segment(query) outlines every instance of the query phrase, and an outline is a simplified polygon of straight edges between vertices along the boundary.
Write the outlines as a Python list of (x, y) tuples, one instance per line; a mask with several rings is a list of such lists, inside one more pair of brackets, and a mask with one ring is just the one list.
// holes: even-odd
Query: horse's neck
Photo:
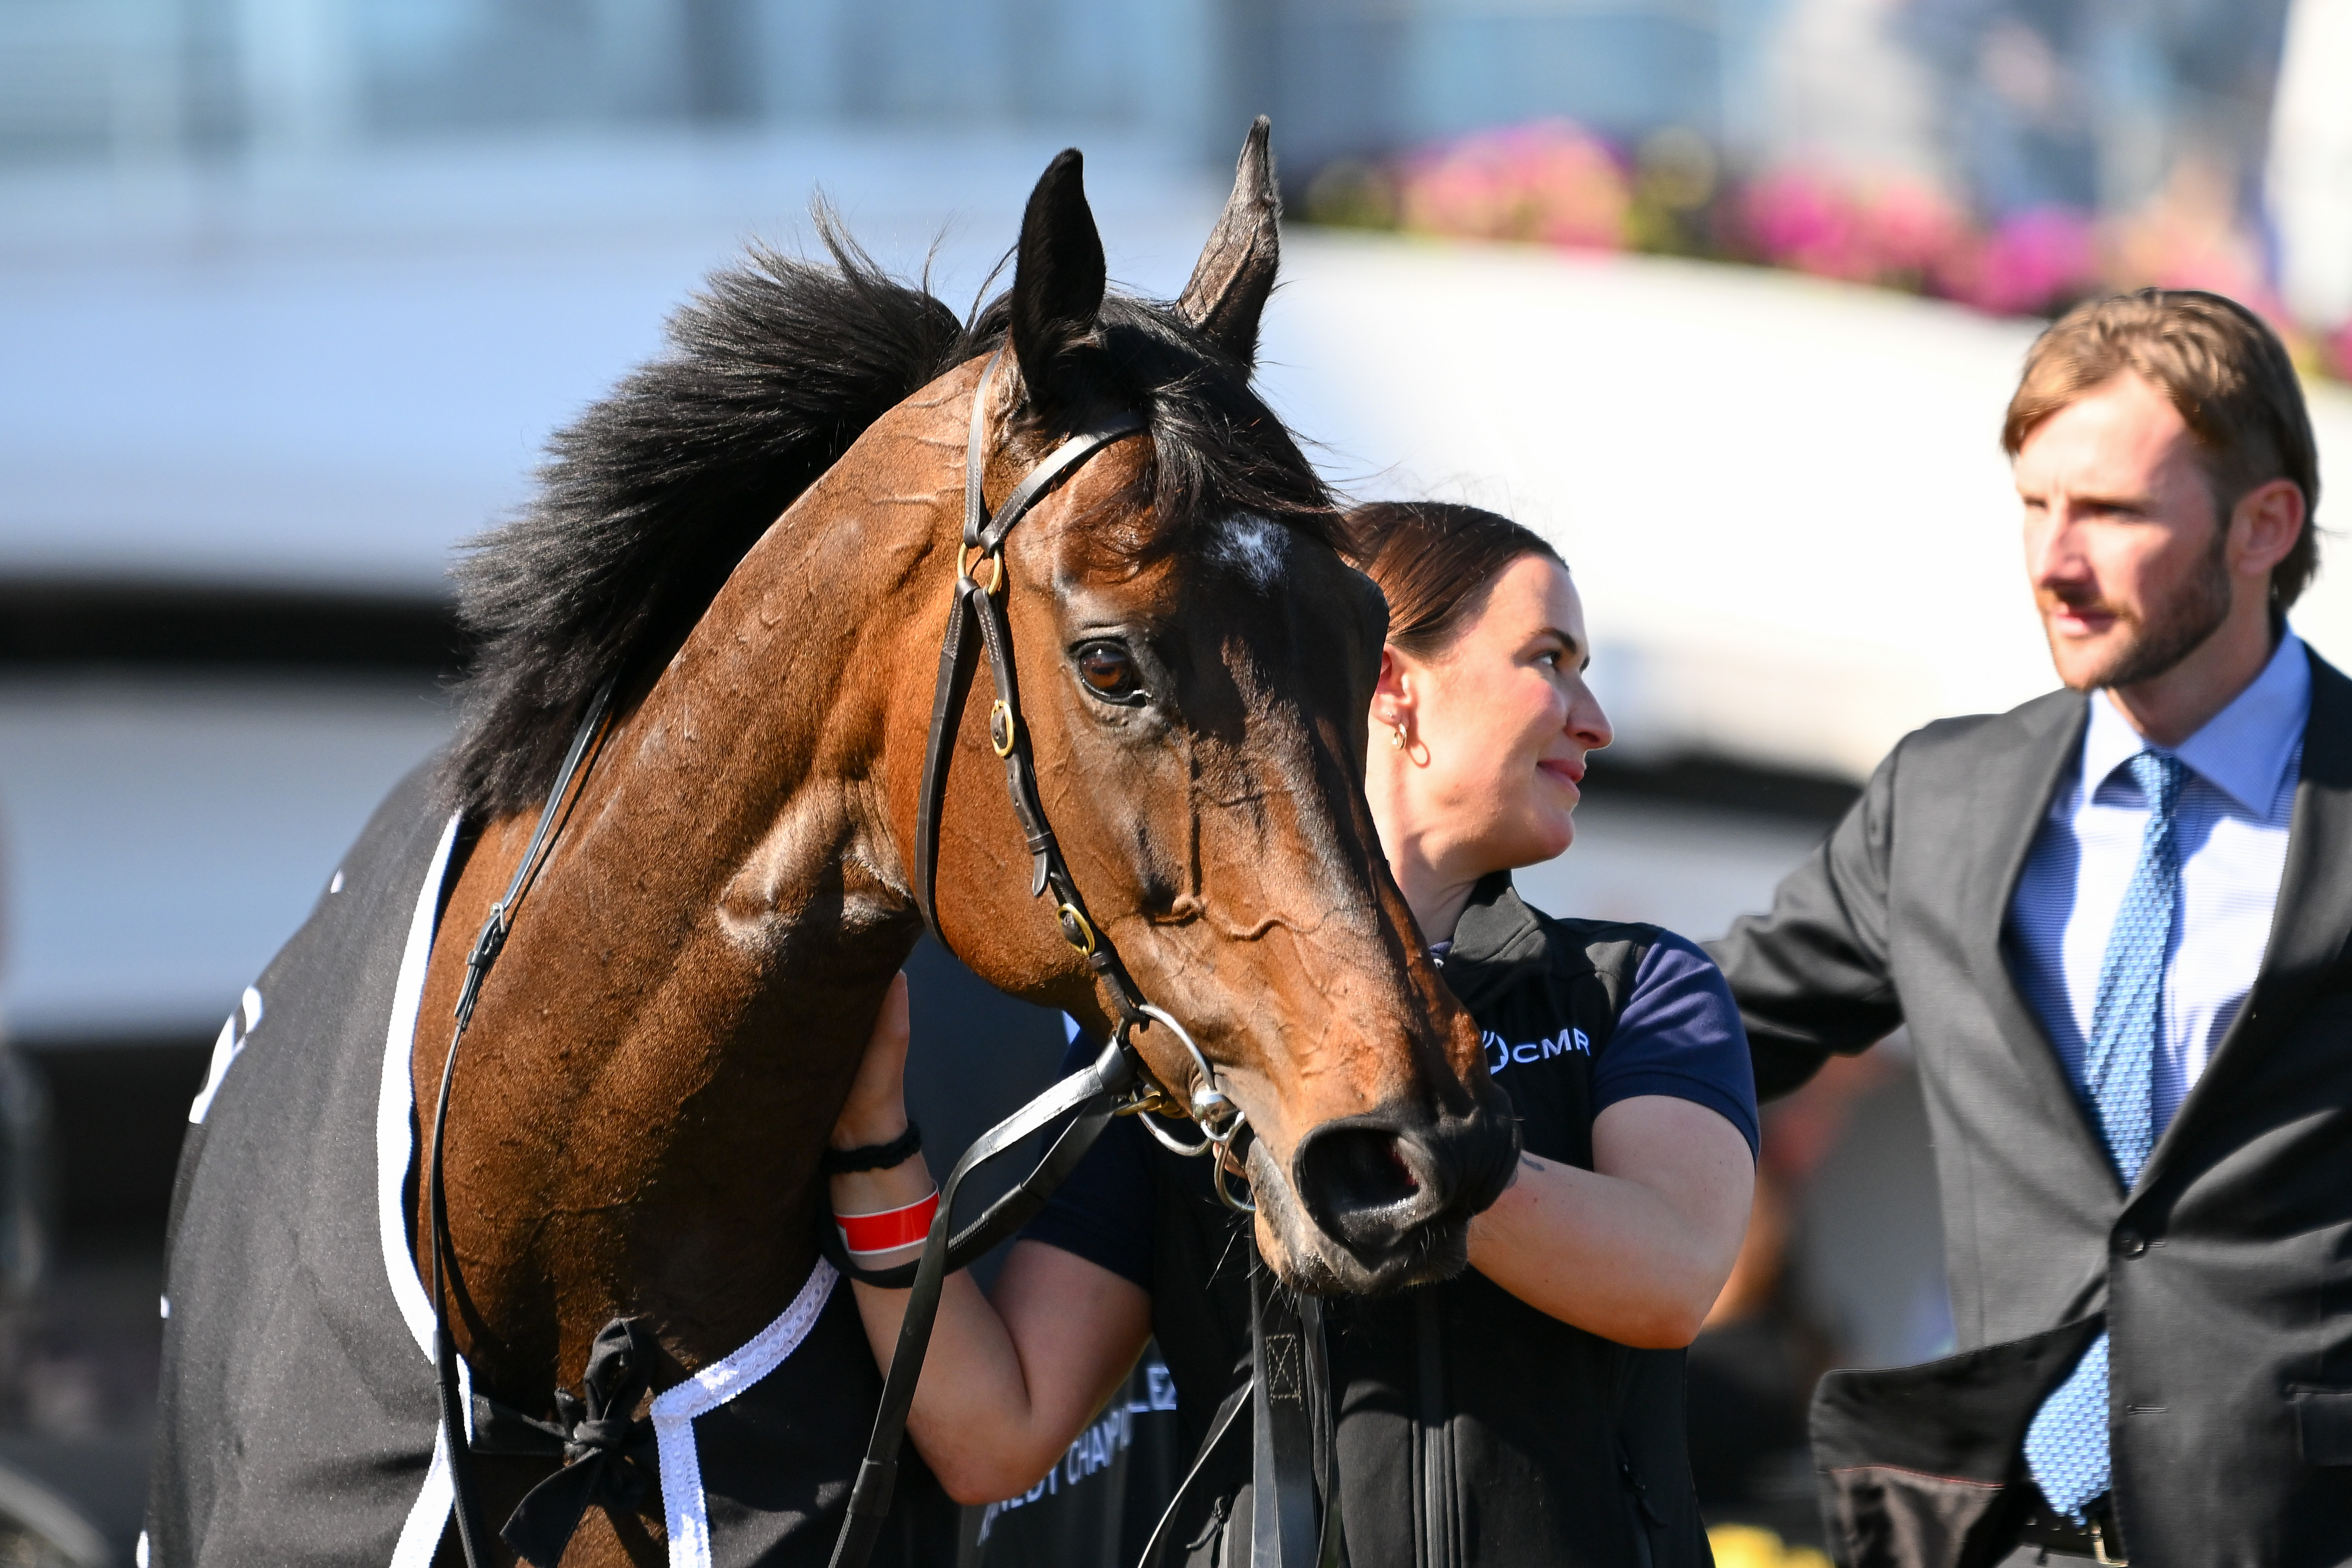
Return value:
[[(728, 1353), (789, 1301), (813, 1259), (816, 1156), (852, 1076), (880, 995), (918, 933), (876, 781), (896, 673), (932, 577), (955, 498), (949, 481), (927, 507), (905, 442), (845, 464), (805, 496), (745, 559), (683, 646), (606, 740), (554, 858), (524, 907), (476, 1017), (452, 1110), (447, 1166), (453, 1229), (482, 1328), (474, 1355), (492, 1385), (576, 1380), (591, 1338), (609, 1315), (644, 1315), (691, 1363)], [(528, 821), (496, 825), (463, 873), (436, 946), (434, 985), (453, 998), (466, 945), (519, 856)], [(418, 1052), (419, 1092), (437, 1084), (440, 1054)]]
[(663, 865), (628, 868), (648, 906), (692, 923), (702, 938), (768, 988), (837, 985), (845, 963), (865, 949), (885, 950), (893, 966), (913, 935), (904, 874), (880, 795), (895, 678), (903, 667), (908, 632), (946, 584), (913, 568), (939, 554), (932, 536), (950, 527), (944, 494), (934, 509), (872, 503), (870, 462), (832, 474), (794, 506), (743, 562), (637, 709), (622, 738), (628, 760), (604, 781), (612, 830), (623, 838), (659, 844)]

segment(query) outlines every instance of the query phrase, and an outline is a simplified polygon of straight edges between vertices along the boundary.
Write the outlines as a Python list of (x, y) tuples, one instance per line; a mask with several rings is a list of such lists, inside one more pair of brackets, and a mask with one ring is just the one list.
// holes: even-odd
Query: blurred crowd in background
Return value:
[[(1909, 353), (1920, 386), (1956, 384), (1958, 504), (2005, 537), (1992, 430), (2032, 321), (2097, 291), (2151, 283), (2228, 292), (2277, 324), (2314, 379), (2352, 372), (2352, 0), (0, 0), (0, 699), (7, 1025), (0, 1071), (0, 1520), (16, 1466), (98, 1521), (77, 1563), (128, 1550), (155, 1352), (153, 1288), (174, 1142), (215, 1020), (292, 925), (376, 797), (446, 732), (436, 684), (458, 656), (440, 570), (449, 547), (519, 496), (537, 441), (652, 345), (657, 314), (742, 231), (794, 210), (820, 180), (913, 235), (905, 260), (958, 213), (992, 250), (1045, 147), (1082, 144), (1121, 276), (1172, 288), (1250, 115), (1271, 113), (1299, 258), (1268, 361), (1285, 413), (1377, 475), (1391, 461), (1512, 510), (1536, 482), (1499, 495), (1481, 388), (1537, 430), (1512, 462), (1603, 475), (1618, 456), (1587, 416), (1648, 355), (1752, 405), (1816, 356), (1830, 384), (1871, 353)], [(1612, 541), (1601, 489), (1528, 515), (1568, 544), (1606, 639), (1643, 630), (1601, 665), (1628, 759), (1598, 768), (1579, 850), (1523, 881), (1539, 904), (1715, 935), (1821, 838), (1893, 735), (1980, 691), (1917, 675), (1946, 624), (1923, 602), (1882, 643), (1762, 642)], [(1900, 1038), (1769, 1109), (1749, 1247), (1693, 1356), (1695, 1461), (1727, 1568), (1815, 1560), (1804, 1400), (1824, 1366), (1920, 1360), (1950, 1344), (1923, 1119)], [(1721, 270), (1531, 274), (1478, 247), (1362, 252), (1343, 230), (1738, 264), (1904, 292), (2011, 321), (1971, 334), (1847, 301), (1724, 286)], [(1383, 432), (1435, 430), (1436, 413), (1346, 425), (1348, 292), (1426, 291), (1429, 350), (1395, 384), (1455, 408), (1475, 438), (1391, 453)], [(2015, 700), (2049, 683), (2010, 555), (1953, 569), (1951, 625), (1990, 627)], [(1657, 550), (1725, 555), (1727, 593), (1767, 597), (1731, 525), (1780, 508), (1793, 529), (1817, 510), (1799, 461), (1747, 482), (1760, 512), (1712, 506)], [(1498, 385), (1515, 347), (1446, 313), (1557, 293), (1555, 384)], [(561, 209), (521, 261), (465, 239)], [(2326, 450), (2346, 411), (2316, 402)]]
[(17, 163), (104, 160), (130, 177), (194, 165), (326, 159), (358, 143), (568, 127), (1045, 124), (1118, 130), (1203, 158), (1248, 111), (1276, 116), (1303, 215), (1318, 222), (1749, 261), (1926, 293), (1997, 313), (2048, 313), (2094, 290), (2145, 285), (2212, 287), (2258, 305), (2318, 369), (2352, 375), (2352, 123), (2337, 67), (2352, 44), (2352, 19), (2328, 0), (16, 0), (0, 10), (0, 159)]
[(1584, 124), (1563, 116), (1445, 137), (1373, 159), (1333, 161), (1307, 192), (1307, 213), (1322, 222), (1748, 262), (1928, 295), (1997, 315), (2053, 315), (2090, 294), (2148, 286), (2214, 289), (2252, 305), (2289, 338), (2307, 369), (2352, 377), (2352, 259), (2344, 249), (2348, 159), (2338, 17), (2282, 5), (1990, 5), (1958, 0), (1888, 5), (1798, 0), (1743, 67), (1757, 81), (1759, 122), (1745, 131), (1699, 113), (1665, 125)]

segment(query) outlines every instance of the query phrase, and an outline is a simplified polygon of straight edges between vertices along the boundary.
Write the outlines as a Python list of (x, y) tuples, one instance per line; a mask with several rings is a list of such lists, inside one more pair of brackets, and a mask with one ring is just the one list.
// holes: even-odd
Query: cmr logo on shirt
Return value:
[(1509, 1044), (1499, 1035), (1488, 1030), (1483, 1037), (1490, 1075), (1498, 1074), (1515, 1062), (1526, 1063), (1570, 1053), (1591, 1054), (1589, 1037), (1580, 1030), (1568, 1028), (1552, 1038), (1531, 1042)]

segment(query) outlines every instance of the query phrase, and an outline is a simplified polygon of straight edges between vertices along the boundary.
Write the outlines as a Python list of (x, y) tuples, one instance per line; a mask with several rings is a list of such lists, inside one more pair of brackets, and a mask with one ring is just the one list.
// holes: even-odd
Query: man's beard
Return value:
[(2145, 621), (2121, 606), (2098, 601), (2095, 606), (2114, 614), (2134, 632), (2105, 664), (2077, 683), (2077, 689), (2125, 688), (2153, 680), (2169, 672), (2210, 637), (2226, 620), (2231, 606), (2232, 583), (2226, 561), (2227, 528), (2217, 527), (2212, 544), (2192, 575), (2168, 601), (2153, 607)]

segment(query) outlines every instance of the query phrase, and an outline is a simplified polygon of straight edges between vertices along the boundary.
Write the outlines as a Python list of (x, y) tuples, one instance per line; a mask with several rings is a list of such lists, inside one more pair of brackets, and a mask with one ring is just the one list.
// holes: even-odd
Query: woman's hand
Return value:
[(908, 1121), (904, 1099), (904, 1078), (909, 1041), (908, 981), (903, 971), (894, 977), (883, 1001), (851, 1090), (829, 1140), (835, 1149), (850, 1149), (890, 1143), (906, 1131)]

